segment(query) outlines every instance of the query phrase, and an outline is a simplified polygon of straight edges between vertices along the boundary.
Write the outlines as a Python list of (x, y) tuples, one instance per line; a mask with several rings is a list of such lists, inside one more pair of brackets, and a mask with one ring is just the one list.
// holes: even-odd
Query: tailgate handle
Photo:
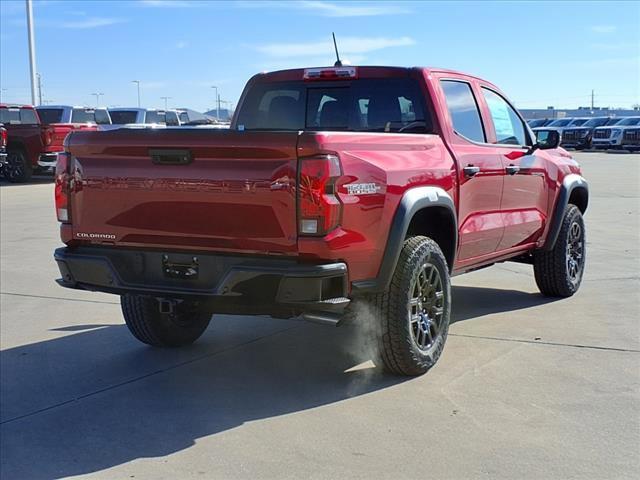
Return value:
[(191, 151), (187, 149), (150, 149), (149, 154), (154, 164), (163, 165), (185, 165), (191, 163), (193, 159), (192, 156)]

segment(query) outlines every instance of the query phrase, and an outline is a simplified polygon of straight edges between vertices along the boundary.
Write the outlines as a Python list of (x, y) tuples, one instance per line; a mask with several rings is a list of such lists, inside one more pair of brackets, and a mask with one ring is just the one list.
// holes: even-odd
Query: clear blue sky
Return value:
[[(236, 103), (246, 80), (259, 71), (296, 67), (329, 65), (334, 61), (330, 33), (335, 30), (343, 57), (356, 65), (436, 66), (457, 69), (484, 77), (500, 86), (520, 108), (555, 106), (564, 108), (590, 104), (591, 88), (596, 90), (596, 105), (626, 107), (640, 102), (640, 2), (420, 2), (258, 1), (232, 2), (140, 0), (126, 1), (34, 0), (38, 71), (42, 74), (44, 100), (64, 104), (95, 104), (91, 92), (104, 92), (104, 105), (130, 106), (136, 104), (136, 87), (130, 80), (141, 80), (143, 107), (163, 106), (162, 96), (170, 96), (169, 106), (187, 106), (201, 111), (214, 106), (214, 85), (218, 85), (222, 99)], [(0, 0), (0, 79), (3, 102), (28, 102), (30, 97), (25, 8), (25, 0)]]

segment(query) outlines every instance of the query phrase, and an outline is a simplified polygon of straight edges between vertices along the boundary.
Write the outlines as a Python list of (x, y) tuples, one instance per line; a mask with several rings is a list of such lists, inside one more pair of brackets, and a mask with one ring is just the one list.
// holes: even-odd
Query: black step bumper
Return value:
[(339, 317), (348, 304), (348, 274), (346, 263), (316, 264), (300, 263), (294, 259), (200, 253), (150, 251), (104, 247), (64, 247), (56, 250), (54, 256), (62, 276), (57, 282), (64, 287), (117, 294), (138, 294), (164, 298), (196, 299), (207, 304), (213, 313), (246, 314), (264, 314), (287, 318), (305, 313)]

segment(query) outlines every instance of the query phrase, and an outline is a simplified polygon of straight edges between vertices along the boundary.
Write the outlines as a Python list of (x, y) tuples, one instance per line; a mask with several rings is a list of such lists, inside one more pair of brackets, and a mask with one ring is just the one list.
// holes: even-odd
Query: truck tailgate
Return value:
[(74, 159), (75, 184), (71, 201), (71, 218), (74, 238), (95, 244), (101, 244), (185, 249), (243, 251), (241, 252), (291, 254), (295, 252), (297, 239), (295, 191), (297, 160), (297, 132), (243, 132), (206, 129), (122, 129), (113, 131), (77, 132), (69, 136), (67, 148)]

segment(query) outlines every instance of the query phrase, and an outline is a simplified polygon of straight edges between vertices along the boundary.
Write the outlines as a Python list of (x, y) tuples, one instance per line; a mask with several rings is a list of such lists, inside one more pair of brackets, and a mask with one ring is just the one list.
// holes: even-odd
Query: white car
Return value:
[(640, 125), (640, 116), (635, 117), (621, 117), (618, 122), (613, 125), (611, 125), (595, 128), (592, 139), (592, 147), (596, 149), (622, 149), (623, 132), (628, 128)]

